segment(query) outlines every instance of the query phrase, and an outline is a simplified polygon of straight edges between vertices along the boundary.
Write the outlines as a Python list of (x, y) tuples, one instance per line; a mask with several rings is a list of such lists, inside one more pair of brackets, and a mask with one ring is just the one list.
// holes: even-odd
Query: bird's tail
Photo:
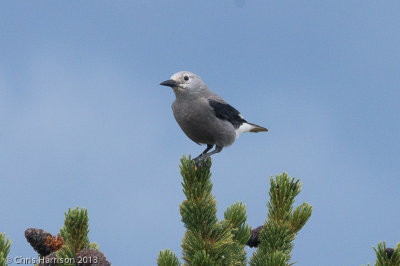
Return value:
[(264, 127), (254, 124), (250, 123), (247, 123), (252, 126), (250, 130), (248, 131), (251, 132), (257, 133), (260, 132), (268, 132), (268, 129)]
[(242, 133), (249, 132), (256, 132), (254, 133), (261, 132), (266, 132), (269, 130), (265, 128), (252, 123), (244, 122), (240, 127), (236, 129), (236, 138), (238, 138)]

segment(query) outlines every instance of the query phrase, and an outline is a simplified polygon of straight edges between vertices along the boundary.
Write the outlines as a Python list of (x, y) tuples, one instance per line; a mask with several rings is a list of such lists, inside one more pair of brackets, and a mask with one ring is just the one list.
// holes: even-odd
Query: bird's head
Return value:
[(174, 91), (177, 96), (180, 95), (192, 95), (190, 94), (196, 95), (207, 89), (208, 90), (207, 86), (204, 83), (199, 76), (191, 72), (187, 71), (181, 71), (172, 75), (170, 79), (160, 83), (160, 85), (167, 86), (171, 87)]

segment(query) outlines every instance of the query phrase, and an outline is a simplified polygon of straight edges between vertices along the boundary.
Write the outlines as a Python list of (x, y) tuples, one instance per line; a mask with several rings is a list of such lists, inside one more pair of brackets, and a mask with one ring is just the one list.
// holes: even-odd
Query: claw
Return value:
[(199, 156), (192, 160), (195, 164), (195, 168), (200, 168), (207, 165), (208, 161), (208, 160), (210, 157), (210, 156), (206, 154), (203, 154)]

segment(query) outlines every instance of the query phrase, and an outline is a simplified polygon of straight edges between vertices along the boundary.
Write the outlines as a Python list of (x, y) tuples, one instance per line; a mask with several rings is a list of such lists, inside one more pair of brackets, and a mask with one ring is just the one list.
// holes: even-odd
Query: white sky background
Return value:
[(395, 1), (334, 1), (330, 2), (310, 1), (207, 1), (191, 4), (186, 1), (86, 2), (41, 2), (4, 2), (0, 9), (0, 54), (0, 177), (2, 181), (0, 231), (8, 234), (12, 241), (11, 256), (37, 256), (22, 234), (27, 227), (40, 227), (56, 235), (63, 222), (65, 210), (78, 206), (88, 208), (90, 221), (90, 240), (98, 243), (100, 248), (114, 265), (154, 265), (160, 249), (171, 248), (180, 258), (184, 229), (180, 220), (179, 205), (183, 198), (178, 163), (183, 154), (198, 155), (203, 149), (190, 141), (180, 130), (173, 117), (170, 106), (174, 96), (171, 89), (157, 85), (179, 70), (189, 70), (199, 74), (208, 85), (242, 113), (247, 120), (270, 128), (269, 134), (243, 134), (235, 144), (213, 158), (213, 181), (220, 219), (227, 206), (242, 200), (247, 206), (249, 224), (254, 227), (261, 225), (265, 219), (269, 176), (286, 171), (291, 176), (300, 177), (304, 188), (296, 203), (306, 201), (313, 205), (313, 215), (296, 240), (293, 258), (300, 265), (359, 265), (376, 260), (372, 247), (384, 239), (392, 247), (400, 238), (397, 226), (400, 215), (396, 210), (399, 199), (399, 141), (400, 57), (399, 18), (400, 4)]

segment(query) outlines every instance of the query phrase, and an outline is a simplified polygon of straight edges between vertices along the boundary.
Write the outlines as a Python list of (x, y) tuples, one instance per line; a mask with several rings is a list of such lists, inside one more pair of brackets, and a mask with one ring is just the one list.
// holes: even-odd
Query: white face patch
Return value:
[(179, 82), (179, 80), (180, 80), (182, 75), (181, 72), (177, 72), (179, 73), (176, 73), (170, 77), (170, 79), (176, 81), (174, 82)]
[(179, 72), (178, 72), (173, 75), (172, 75), (170, 79), (171, 79), (179, 83), (184, 81), (184, 77), (187, 76), (191, 77), (196, 75), (188, 71), (181, 71)]
[(242, 133), (249, 132), (252, 128), (253, 130), (254, 126), (247, 123), (243, 123), (239, 128), (235, 130), (236, 136), (237, 139)]

